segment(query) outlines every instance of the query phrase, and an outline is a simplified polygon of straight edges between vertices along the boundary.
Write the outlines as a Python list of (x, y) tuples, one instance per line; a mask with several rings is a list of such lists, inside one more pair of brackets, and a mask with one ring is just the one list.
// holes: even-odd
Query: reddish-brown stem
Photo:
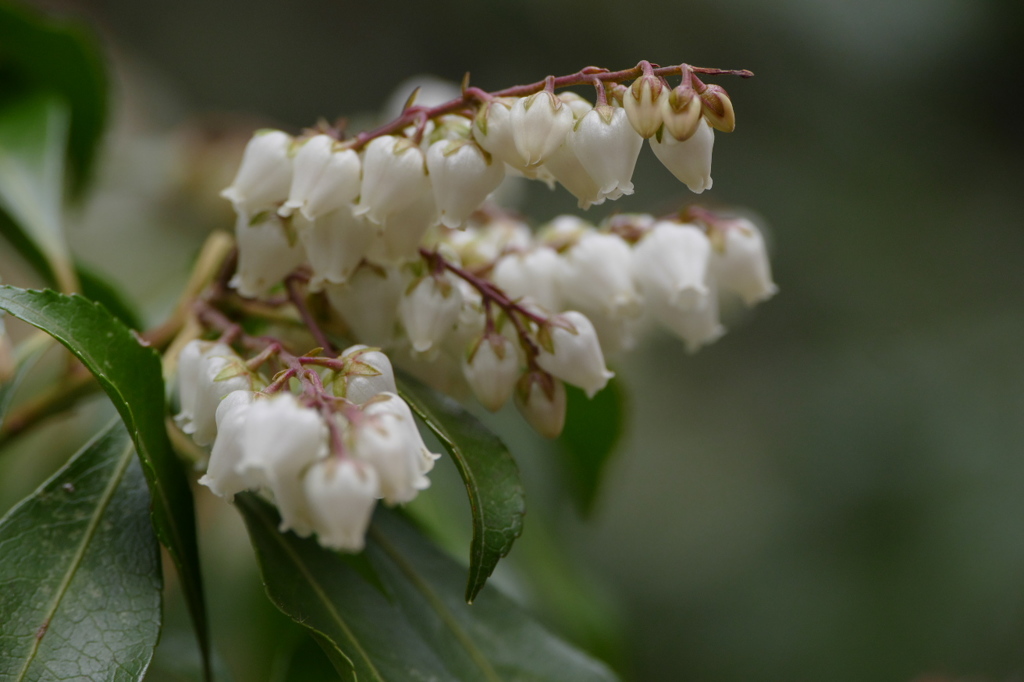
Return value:
[(300, 278), (291, 274), (285, 281), (286, 286), (290, 300), (297, 310), (303, 322), (319, 345), (326, 350), (333, 353), (337, 350), (329, 338), (319, 325), (306, 303), (303, 293), (299, 286)]
[(696, 67), (684, 64), (674, 66), (660, 67), (645, 61), (630, 69), (611, 71), (598, 67), (586, 67), (575, 73), (559, 77), (549, 76), (542, 80), (530, 84), (514, 86), (490, 93), (474, 87), (465, 87), (460, 97), (434, 107), (411, 106), (395, 119), (375, 129), (359, 133), (350, 145), (352, 149), (358, 150), (374, 138), (400, 131), (421, 117), (429, 119), (459, 111), (474, 102), (487, 101), (497, 97), (524, 97), (546, 89), (553, 91), (562, 88), (590, 84), (597, 80), (604, 83), (631, 80), (643, 75), (646, 67), (651, 75), (662, 77), (681, 75), (687, 72), (711, 75), (730, 75), (746, 78), (753, 77), (753, 71)]

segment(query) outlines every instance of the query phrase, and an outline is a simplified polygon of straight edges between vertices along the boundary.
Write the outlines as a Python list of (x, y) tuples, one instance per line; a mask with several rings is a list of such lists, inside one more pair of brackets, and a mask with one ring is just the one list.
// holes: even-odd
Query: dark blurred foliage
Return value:
[[(139, 63), (186, 104), (151, 111), (169, 125), (197, 112), (230, 111), (262, 116), (294, 131), (317, 120), (377, 108), (400, 80), (425, 71), (458, 81), (468, 69), (478, 87), (497, 88), (592, 64), (623, 69), (640, 59), (753, 69), (751, 81), (717, 79), (733, 96), (740, 125), (734, 134), (717, 136), (713, 190), (699, 200), (740, 205), (759, 212), (770, 228), (780, 295), (735, 323), (722, 342), (689, 357), (678, 342), (658, 337), (616, 366), (629, 394), (631, 426), (592, 520), (584, 523), (564, 499), (544, 446), (514, 431), (509, 439), (531, 476), (534, 516), (558, 527), (594, 579), (606, 583), (622, 614), (633, 657), (624, 666), (630, 679), (719, 681), (804, 680), (1020, 679), (1024, 672), (1024, 143), (1019, 90), (1024, 66), (1024, 5), (1017, 0), (887, 0), (665, 1), (437, 0), (433, 2), (217, 1), (82, 0), (53, 6), (85, 16), (101, 28), (118, 57)], [(638, 166), (637, 195), (601, 209), (668, 211), (693, 198), (645, 151)], [(574, 207), (568, 194), (532, 187), (528, 210), (538, 221)], [(247, 617), (221, 611), (214, 621), (223, 633)]]

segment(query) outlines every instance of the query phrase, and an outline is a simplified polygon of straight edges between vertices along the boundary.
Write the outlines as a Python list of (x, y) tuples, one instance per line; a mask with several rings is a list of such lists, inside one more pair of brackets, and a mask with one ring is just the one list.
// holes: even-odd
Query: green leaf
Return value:
[(0, 679), (9, 680), (97, 679), (140, 680), (148, 667), (160, 630), (162, 584), (159, 547), (147, 517), (150, 499), (131, 439), (120, 422), (108, 427), (31, 496), (25, 499), (0, 521)]
[(364, 551), (386, 587), (391, 600), (368, 583), (336, 553), (320, 547), (315, 540), (277, 531), (279, 518), (274, 507), (249, 492), (235, 497), (249, 531), (269, 596), (283, 612), (316, 634), (345, 680), (403, 682), (410, 680), (466, 681), (601, 682), (616, 679), (606, 667), (553, 636), (494, 588), (481, 594), (473, 605), (463, 603), (459, 565), (432, 545), (396, 513), (379, 507)]
[(49, 92), (30, 92), (17, 99), (6, 101), (0, 108), (0, 207), (20, 229), (26, 238), (37, 246), (44, 255), (50, 268), (61, 281), (61, 287), (74, 285), (69, 276), (70, 260), (62, 229), (64, 162), (70, 115), (65, 100)]
[(180, 575), (184, 593), (192, 615), (204, 661), (208, 665), (209, 644), (199, 565), (192, 494), (181, 464), (174, 456), (164, 425), (165, 403), (160, 361), (156, 352), (139, 344), (136, 336), (104, 308), (78, 295), (67, 296), (50, 291), (24, 290), (9, 286), (0, 286), (0, 308), (48, 333), (69, 349), (92, 373), (114, 403), (135, 443), (153, 500), (151, 514), (157, 535), (168, 551)]
[[(76, 192), (82, 188), (90, 173), (106, 120), (108, 108), (108, 83), (105, 61), (94, 34), (78, 22), (54, 20), (26, 7), (0, 2), (0, 93), (17, 98), (27, 93), (45, 91), (58, 95), (71, 110), (66, 149), (72, 174), (72, 188)], [(0, 97), (0, 108), (5, 102)]]
[(467, 602), (472, 603), (502, 557), (506, 556), (521, 533), (525, 511), (525, 495), (516, 463), (502, 441), (454, 400), (405, 375), (399, 379), (400, 393), (415, 413), (434, 434), (451, 456), (465, 484), (469, 498), (473, 527), (473, 537), (470, 548), (470, 564), (465, 596)]
[(28, 374), (47, 349), (44, 345), (30, 352), (17, 363), (14, 374), (6, 382), (0, 383), (0, 431), (2, 429), (6, 415), (16, 392)]
[(582, 390), (567, 385), (567, 415), (563, 432), (556, 442), (563, 455), (563, 461), (570, 480), (570, 490), (577, 507), (584, 516), (588, 516), (593, 510), (605, 468), (620, 440), (625, 420), (625, 397), (618, 381), (613, 380), (592, 399), (588, 399)]

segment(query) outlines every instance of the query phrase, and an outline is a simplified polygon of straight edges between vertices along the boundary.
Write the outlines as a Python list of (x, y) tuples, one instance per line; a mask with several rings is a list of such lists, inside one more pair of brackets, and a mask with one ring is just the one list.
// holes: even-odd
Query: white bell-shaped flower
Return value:
[(424, 236), (431, 227), (437, 224), (437, 210), (432, 193), (428, 191), (418, 197), (415, 201), (404, 208), (387, 216), (381, 225), (379, 235), (371, 244), (366, 256), (372, 262), (384, 265), (400, 265), (420, 258), (419, 247)]
[(248, 488), (266, 490), (272, 494), (282, 518), (280, 530), (292, 530), (301, 537), (312, 533), (312, 523), (302, 481), (303, 470), (328, 454), (328, 429), (319, 413), (301, 405), (291, 393), (279, 393), (269, 398), (255, 401), (249, 408), (242, 436), (242, 460), (238, 466), (238, 472), (246, 482)]
[(238, 251), (238, 264), (236, 272), (229, 284), (245, 297), (257, 297), (264, 294), (303, 262), (305, 254), (297, 239), (290, 236), (280, 218), (272, 212), (264, 212), (251, 219), (248, 214), (241, 212), (237, 216), (235, 232)]
[(461, 357), (472, 342), (479, 338), (485, 327), (486, 319), (483, 307), (483, 300), (478, 290), (463, 279), (457, 277), (453, 283), (459, 288), (462, 300), (458, 315), (451, 331), (443, 337), (441, 344), (442, 351), (450, 354), (454, 357)]
[(460, 227), (505, 177), (505, 165), (494, 159), (473, 142), (468, 140), (439, 140), (430, 146), (426, 155), (426, 161), (436, 204), (438, 208), (442, 224), (451, 228)]
[(599, 310), (614, 318), (638, 316), (642, 310), (640, 299), (632, 280), (631, 271), (632, 252), (629, 246), (618, 235), (593, 232), (586, 232), (563, 255), (564, 264), (561, 270), (561, 290), (567, 305), (586, 311)]
[(436, 276), (429, 275), (421, 278), (410, 286), (399, 302), (398, 310), (400, 318), (414, 351), (418, 353), (426, 353), (434, 349), (447, 334), (451, 332), (458, 318), (462, 303), (461, 292), (448, 275)]
[(380, 496), (379, 478), (375, 468), (363, 462), (352, 459), (327, 459), (314, 464), (306, 471), (303, 483), (313, 530), (317, 535), (318, 542), (324, 547), (351, 552), (361, 551), (365, 545), (365, 535), (377, 500)]
[(637, 78), (627, 90), (623, 102), (623, 107), (630, 123), (637, 133), (644, 138), (650, 138), (656, 134), (662, 124), (661, 101), (667, 93), (662, 81), (653, 75)]
[(516, 147), (528, 167), (535, 167), (541, 164), (564, 142), (574, 123), (573, 110), (550, 92), (543, 91), (517, 100), (513, 105), (509, 115)]
[(462, 360), (462, 372), (475, 397), (487, 409), (492, 412), (499, 410), (512, 395), (521, 373), (521, 365), (520, 354), (515, 344), (502, 334), (488, 333), (481, 337), (477, 343), (472, 346)]
[(298, 209), (307, 220), (314, 220), (318, 217), (352, 203), (358, 197), (361, 187), (361, 164), (358, 153), (350, 149), (334, 150), (335, 141), (328, 135), (317, 135), (306, 142), (296, 155), (294, 161), (294, 174), (288, 199), (277, 213), (283, 216), (288, 216)]
[(356, 345), (345, 349), (338, 359), (345, 364), (344, 375), (336, 381), (335, 392), (353, 403), (361, 404), (384, 392), (397, 393), (394, 371), (389, 358), (378, 349), (363, 345)]
[(567, 402), (564, 384), (550, 375), (538, 372), (530, 372), (522, 377), (517, 385), (515, 393), (515, 405), (531, 427), (546, 438), (557, 438), (564, 428)]
[(198, 445), (207, 445), (213, 442), (217, 432), (216, 411), (221, 400), (230, 393), (237, 390), (250, 390), (252, 386), (252, 376), (242, 359), (227, 344), (194, 340), (184, 346), (179, 356), (179, 398), (181, 410), (175, 419), (182, 431), (191, 435)]
[(715, 247), (711, 261), (715, 279), (721, 290), (737, 293), (749, 307), (776, 294), (778, 289), (772, 279), (770, 262), (763, 237), (758, 229), (751, 221), (742, 218), (728, 222), (717, 228), (712, 228)]
[(665, 129), (667, 133), (677, 140), (682, 141), (688, 140), (696, 132), (701, 121), (702, 113), (701, 99), (691, 87), (680, 85), (661, 98), (661, 106)]
[(686, 308), (653, 301), (650, 307), (655, 319), (682, 339), (688, 352), (693, 354), (703, 346), (714, 342), (724, 334), (725, 330), (720, 321), (717, 294), (712, 286), (709, 294), (699, 306)]
[(575, 215), (559, 215), (547, 223), (541, 226), (538, 232), (538, 241), (554, 249), (561, 251), (570, 247), (575, 244), (585, 235), (594, 231), (594, 225)]
[(288, 197), (292, 175), (292, 164), (289, 158), (289, 151), (293, 141), (292, 137), (283, 132), (274, 130), (262, 130), (257, 132), (247, 145), (239, 168), (231, 186), (221, 192), (221, 196), (231, 201), (236, 211), (251, 214), (266, 210), (283, 201)]
[(474, 119), (472, 131), (473, 137), (480, 146), (497, 160), (517, 169), (523, 169), (526, 165), (526, 160), (518, 150), (515, 142), (511, 120), (511, 109), (515, 101), (511, 98), (495, 98), (482, 105)]
[(394, 338), (397, 319), (397, 308), (403, 287), (402, 279), (397, 269), (373, 266), (364, 264), (355, 271), (344, 285), (327, 284), (324, 289), (333, 308), (342, 316), (354, 339), (376, 346), (383, 347), (390, 345)]
[(198, 482), (207, 487), (215, 494), (230, 501), (239, 492), (247, 488), (247, 481), (239, 474), (238, 469), (243, 457), (243, 434), (249, 410), (254, 401), (254, 392), (246, 390), (237, 390), (227, 395), (220, 403), (216, 411), (217, 436), (214, 442), (205, 475), (200, 478)]
[(711, 244), (704, 231), (695, 226), (668, 221), (659, 221), (633, 248), (633, 275), (646, 300), (659, 302), (684, 309), (696, 308), (702, 304), (709, 294), (706, 283), (711, 254)]
[[(364, 407), (364, 412), (373, 415), (389, 413), (397, 417), (402, 428), (406, 430), (406, 436), (417, 454), (416, 460), (419, 472), (425, 475), (433, 469), (440, 455), (432, 452), (427, 448), (417, 427), (416, 422), (410, 407), (401, 397), (395, 394), (385, 392), (377, 396)], [(424, 478), (418, 484), (425, 488), (429, 486), (429, 480)]]
[(390, 216), (413, 204), (423, 195), (431, 192), (423, 151), (408, 138), (384, 135), (372, 140), (365, 148), (360, 200), (354, 212), (358, 215), (365, 215), (374, 223), (381, 224)]
[(529, 299), (549, 312), (558, 312), (563, 308), (563, 302), (560, 287), (560, 271), (565, 265), (554, 249), (539, 246), (528, 251), (509, 253), (496, 262), (491, 274), (491, 280), (512, 299)]
[(712, 187), (711, 169), (714, 134), (713, 128), (702, 118), (693, 135), (685, 141), (678, 141), (670, 134), (663, 132), (658, 136), (650, 138), (649, 142), (656, 156), (669, 171), (693, 192), (699, 194)]
[(318, 217), (313, 222), (305, 222), (297, 227), (298, 236), (304, 248), (307, 259), (312, 269), (312, 275), (309, 286), (312, 291), (319, 291), (325, 283), (340, 284), (346, 282), (366, 254), (377, 235), (375, 227), (364, 218), (354, 215), (350, 206), (346, 205)]
[(559, 92), (557, 97), (570, 108), (576, 121), (581, 119), (594, 108), (592, 103), (578, 94), (570, 91)]
[(600, 205), (605, 199), (601, 193), (601, 188), (576, 154), (576, 150), (567, 137), (566, 141), (547, 157), (542, 168), (547, 169), (558, 182), (577, 199), (579, 208), (585, 210), (594, 205)]
[[(376, 468), (380, 485), (380, 494), (387, 503), (392, 505), (409, 502), (423, 489), (429, 487), (429, 480), (425, 475), (425, 450), (408, 407), (397, 395), (383, 394), (363, 406), (363, 418), (348, 431), (352, 455)], [(399, 403), (405, 406), (406, 413), (402, 412)]]
[(606, 368), (601, 346), (593, 325), (587, 317), (577, 311), (566, 311), (550, 319), (549, 324), (541, 331), (540, 352), (537, 357), (537, 365), (555, 377), (584, 390), (590, 398), (606, 386), (608, 381), (615, 374)]
[(601, 196), (613, 200), (633, 193), (634, 187), (631, 181), (637, 159), (643, 144), (643, 138), (635, 131), (622, 108), (603, 105), (599, 105), (586, 114), (576, 125), (569, 137), (569, 142), (582, 165), (598, 186)]

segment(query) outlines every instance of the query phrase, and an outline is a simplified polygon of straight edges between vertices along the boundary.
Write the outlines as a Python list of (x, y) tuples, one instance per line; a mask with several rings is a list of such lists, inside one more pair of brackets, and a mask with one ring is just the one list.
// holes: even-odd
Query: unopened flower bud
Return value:
[(633, 248), (633, 275), (647, 300), (685, 309), (695, 308), (702, 304), (709, 294), (706, 283), (711, 252), (711, 245), (704, 231), (692, 225), (683, 225), (669, 221), (662, 221), (655, 224)]
[(293, 139), (284, 132), (273, 130), (262, 130), (257, 132), (247, 145), (237, 173), (231, 186), (221, 192), (221, 196), (231, 201), (237, 211), (252, 214), (271, 208), (274, 204), (284, 201), (288, 196), (292, 174), (292, 166), (288, 155)]
[(238, 214), (235, 231), (238, 254), (238, 266), (235, 274), (229, 283), (241, 296), (253, 298), (263, 295), (304, 261), (304, 250), (276, 213), (266, 211), (251, 217), (243, 211)]
[(702, 117), (695, 133), (686, 141), (678, 141), (670, 134), (663, 132), (649, 140), (652, 149), (659, 160), (678, 179), (687, 185), (692, 192), (699, 194), (712, 187), (711, 168), (712, 153), (714, 141), (714, 131), (710, 124)]
[(660, 100), (664, 94), (665, 87), (660, 78), (652, 75), (644, 75), (634, 81), (629, 88), (623, 100), (623, 107), (630, 123), (638, 134), (644, 138), (651, 138), (662, 125), (662, 114), (660, 106)]
[(252, 389), (252, 376), (242, 359), (226, 344), (194, 340), (185, 345), (179, 357), (179, 397), (182, 410), (175, 419), (184, 432), (191, 435), (198, 445), (207, 445), (213, 442), (217, 432), (216, 411), (221, 400), (232, 391)]
[(336, 380), (335, 393), (356, 404), (361, 404), (384, 392), (397, 393), (397, 389), (392, 364), (386, 355), (378, 349), (363, 345), (355, 345), (346, 349), (338, 358), (345, 364), (344, 376)]
[(380, 486), (377, 471), (371, 465), (352, 459), (327, 459), (316, 463), (306, 471), (303, 482), (313, 529), (317, 535), (318, 542), (325, 547), (351, 552), (361, 551), (365, 545), (365, 535), (377, 500), (380, 495)]
[(538, 166), (564, 142), (574, 123), (573, 110), (550, 92), (544, 91), (516, 100), (509, 115), (516, 147), (528, 167)]
[(725, 89), (717, 85), (708, 85), (704, 91), (700, 93), (701, 104), (704, 116), (714, 128), (723, 132), (732, 132), (735, 128), (736, 123), (733, 105)]
[(511, 340), (499, 333), (494, 332), (483, 335), (469, 350), (462, 361), (462, 371), (474, 395), (485, 408), (492, 412), (499, 410), (512, 395), (520, 374), (520, 358), (516, 347)]
[(496, 98), (483, 104), (474, 119), (472, 134), (477, 143), (497, 160), (517, 169), (523, 169), (527, 162), (516, 147), (511, 120), (511, 109), (515, 100), (508, 98)]
[(212, 449), (205, 475), (200, 478), (198, 482), (207, 487), (216, 495), (230, 500), (239, 492), (247, 488), (247, 482), (237, 471), (243, 457), (243, 435), (249, 409), (254, 401), (254, 392), (246, 390), (237, 390), (227, 395), (220, 403), (216, 410), (217, 436)]
[(354, 339), (375, 346), (388, 346), (394, 338), (398, 302), (402, 293), (402, 279), (396, 269), (372, 266), (364, 264), (355, 271), (344, 285), (325, 285), (325, 291), (332, 306), (342, 316)]
[(759, 230), (751, 221), (743, 218), (725, 222), (721, 226), (712, 226), (712, 242), (715, 246), (712, 255), (712, 265), (715, 278), (722, 290), (737, 293), (749, 307), (772, 296), (779, 290), (772, 280), (771, 268), (764, 240)]
[(428, 275), (413, 283), (399, 301), (399, 316), (414, 350), (418, 353), (427, 353), (437, 346), (444, 336), (450, 332), (457, 321), (462, 302), (461, 292), (447, 276), (436, 276)]
[(515, 404), (529, 425), (541, 435), (547, 438), (557, 438), (563, 430), (566, 412), (566, 393), (564, 384), (546, 373), (533, 371), (526, 374), (518, 382), (515, 393)]
[(593, 325), (587, 317), (577, 311), (566, 311), (550, 319), (549, 324), (540, 329), (540, 352), (537, 358), (537, 364), (555, 377), (583, 389), (590, 398), (604, 387), (614, 374), (606, 368), (601, 346)]
[(355, 212), (358, 216), (365, 214), (373, 223), (381, 224), (388, 216), (400, 211), (415, 202), (422, 194), (431, 192), (423, 152), (409, 139), (389, 135), (384, 135), (374, 139), (366, 146), (363, 162), (363, 173), (360, 198)]
[(601, 105), (594, 108), (579, 121), (569, 138), (569, 142), (583, 166), (599, 187), (600, 196), (613, 200), (623, 195), (631, 195), (635, 189), (631, 180), (637, 159), (644, 141), (632, 127), (623, 108)]
[(700, 98), (690, 85), (684, 84), (672, 89), (668, 94), (662, 98), (662, 113), (665, 129), (674, 139), (681, 141), (688, 140), (697, 130), (701, 119), (702, 107)]
[(298, 151), (294, 160), (294, 175), (288, 199), (277, 213), (286, 217), (298, 209), (308, 221), (352, 203), (358, 197), (361, 187), (361, 164), (358, 153), (350, 149), (334, 150), (335, 141), (327, 135), (317, 135), (306, 142)]
[(426, 160), (435, 200), (439, 210), (441, 222), (446, 226), (452, 228), (460, 227), (465, 221), (498, 186), (505, 177), (504, 165), (483, 152), (474, 142), (467, 140), (441, 140), (431, 145), (426, 155)]
[(311, 464), (327, 455), (327, 428), (318, 411), (302, 406), (291, 393), (279, 393), (269, 398), (258, 400), (249, 408), (242, 436), (242, 460), (237, 469), (250, 489), (262, 489), (271, 492), (282, 518), (280, 531), (291, 530), (301, 536), (308, 536), (312, 531), (312, 522), (302, 482), (302, 473)]

